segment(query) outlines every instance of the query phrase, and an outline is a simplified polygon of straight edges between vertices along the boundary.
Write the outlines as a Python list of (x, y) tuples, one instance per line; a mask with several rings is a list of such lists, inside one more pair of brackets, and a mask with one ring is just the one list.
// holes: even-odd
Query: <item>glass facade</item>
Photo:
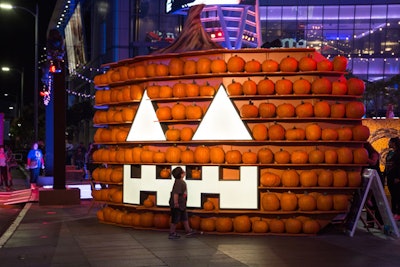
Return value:
[(331, 58), (338, 54), (346, 55), (349, 59), (348, 69), (356, 76), (365, 80), (372, 81), (390, 78), (399, 74), (400, 63), (399, 58), (400, 34), (400, 4), (360, 5), (340, 5), (276, 6), (260, 6), (259, 10), (263, 42), (280, 39), (285, 47), (313, 47), (326, 57)]

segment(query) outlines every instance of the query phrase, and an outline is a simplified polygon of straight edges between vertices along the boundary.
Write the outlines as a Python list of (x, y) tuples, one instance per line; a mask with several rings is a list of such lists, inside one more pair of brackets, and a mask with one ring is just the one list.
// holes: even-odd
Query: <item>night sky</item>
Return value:
[[(24, 71), (24, 103), (28, 103), (32, 101), (33, 97), (34, 79), (34, 57), (35, 23), (34, 16), (21, 9), (4, 10), (0, 8), (0, 32), (2, 37), (0, 62), (0, 67), (6, 66)], [(56, 0), (5, 0), (1, 3), (9, 3), (16, 6), (20, 6), (35, 12), (35, 3), (39, 2), (39, 61), (43, 53), (43, 49), (46, 43), (46, 33), (56, 1)], [(18, 71), (14, 71), (7, 73), (0, 71), (0, 101), (5, 100), (4, 93), (7, 92), (15, 99), (15, 94), (20, 92), (20, 75)], [(3, 105), (0, 105), (0, 112), (4, 112), (4, 109), (9, 109)], [(39, 90), (41, 89), (41, 85), (39, 85)]]

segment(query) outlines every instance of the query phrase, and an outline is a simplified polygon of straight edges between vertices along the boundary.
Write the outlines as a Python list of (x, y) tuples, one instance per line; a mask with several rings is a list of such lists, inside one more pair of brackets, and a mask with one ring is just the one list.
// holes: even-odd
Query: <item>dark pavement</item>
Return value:
[[(35, 201), (14, 205), (0, 206), (0, 225), (2, 230), (0, 240), (0, 266), (34, 266), (43, 267), (52, 266), (56, 267), (101, 266), (119, 267), (128, 266), (273, 266), (400, 266), (400, 239), (384, 235), (379, 229), (373, 229), (369, 233), (360, 222), (353, 238), (336, 226), (330, 225), (316, 236), (301, 237), (281, 236), (199, 235), (191, 238), (182, 238), (178, 240), (169, 240), (165, 231), (136, 230), (128, 227), (121, 227), (110, 224), (99, 223), (96, 217), (97, 205), (91, 208), (92, 200), (82, 200), (80, 205), (58, 206), (41, 206)], [(18, 185), (20, 187), (24, 179), (20, 179)]]

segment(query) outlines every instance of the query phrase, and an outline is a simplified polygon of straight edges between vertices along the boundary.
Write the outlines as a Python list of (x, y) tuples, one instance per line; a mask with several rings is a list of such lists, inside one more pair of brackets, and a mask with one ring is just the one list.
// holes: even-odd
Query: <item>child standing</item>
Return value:
[(176, 232), (176, 224), (182, 221), (184, 227), (186, 232), (186, 236), (190, 236), (196, 232), (190, 228), (188, 220), (188, 214), (186, 209), (187, 195), (187, 189), (186, 182), (183, 180), (185, 176), (185, 172), (181, 167), (177, 167), (172, 171), (172, 175), (175, 179), (175, 181), (172, 189), (170, 198), (169, 202), (171, 210), (171, 221), (169, 235), (169, 239), (179, 239), (180, 237)]

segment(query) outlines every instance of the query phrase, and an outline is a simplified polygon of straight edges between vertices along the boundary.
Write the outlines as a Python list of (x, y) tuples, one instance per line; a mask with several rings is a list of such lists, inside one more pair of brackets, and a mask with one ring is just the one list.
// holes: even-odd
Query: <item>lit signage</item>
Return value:
[(167, 0), (166, 3), (166, 13), (171, 13), (175, 12), (179, 10), (185, 9), (195, 5), (205, 4), (206, 5), (255, 5), (255, 0)]

